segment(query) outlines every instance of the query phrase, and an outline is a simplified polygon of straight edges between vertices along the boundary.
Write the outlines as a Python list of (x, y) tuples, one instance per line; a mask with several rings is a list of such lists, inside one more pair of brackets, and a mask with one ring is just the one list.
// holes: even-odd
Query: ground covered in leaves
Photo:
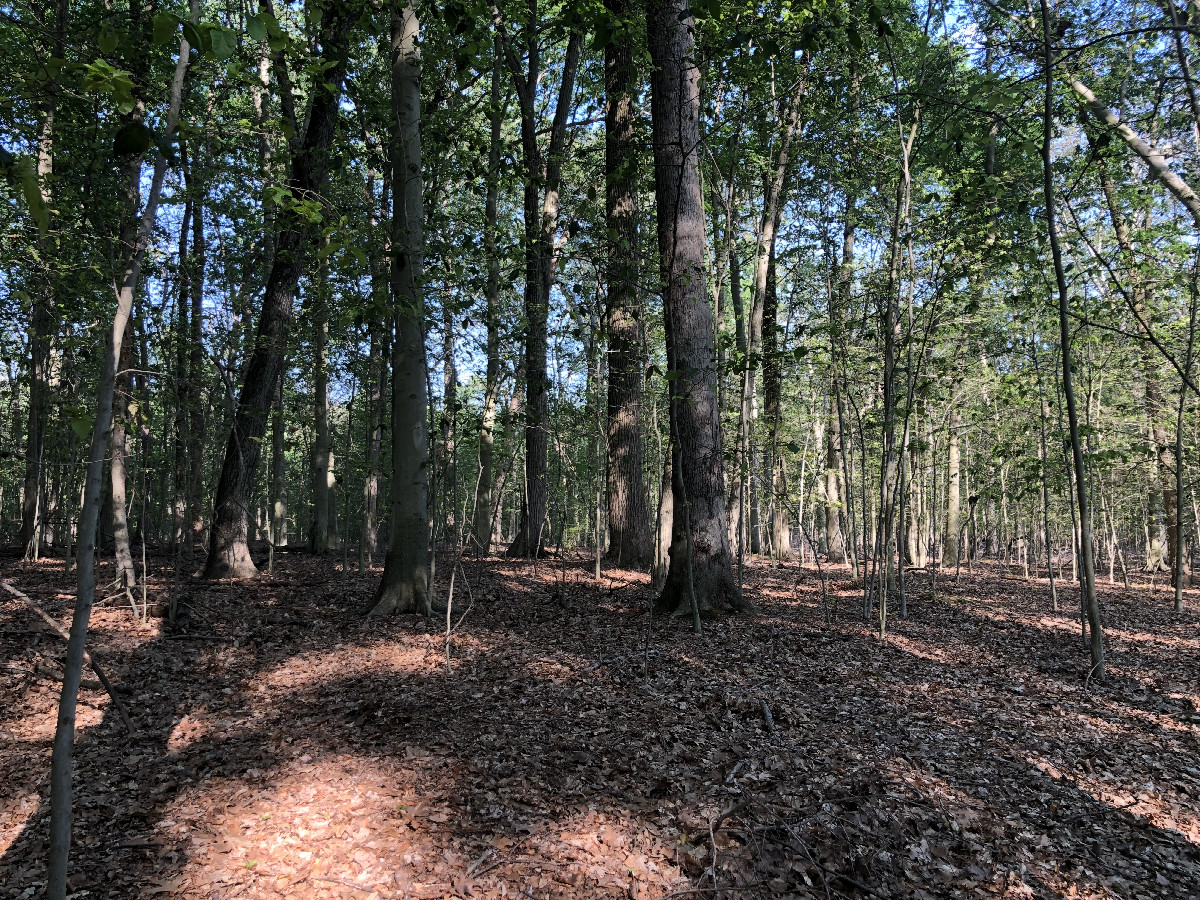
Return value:
[[(891, 613), (886, 640), (861, 619), (861, 589), (836, 570), (825, 604), (815, 568), (749, 566), (746, 585), (757, 611), (707, 623), (697, 638), (686, 621), (650, 620), (646, 576), (615, 571), (594, 582), (588, 562), (465, 561), (456, 579), (449, 655), (443, 620), (361, 618), (377, 576), (342, 575), (332, 561), (286, 553), (275, 573), (250, 584), (176, 582), (166, 560), (150, 580), (149, 603), (164, 605), (176, 592), (182, 628), (152, 617), (142, 625), (119, 597), (96, 609), (90, 646), (119, 689), (137, 732), (130, 736), (100, 685), (85, 681), (79, 720), (72, 888), (75, 897), (287, 898), (598, 897), (1036, 897), (1195, 898), (1200, 892), (1200, 593), (1188, 592), (1189, 611), (1174, 617), (1167, 591), (1102, 585), (1110, 668), (1106, 683), (1089, 681), (1076, 618), (1078, 591), (1065, 586), (1062, 613), (1051, 613), (1047, 584), (1010, 577), (1000, 568), (941, 578), (933, 597), (926, 576), (913, 576), (906, 621)], [(22, 602), (0, 594), (0, 898), (36, 898), (44, 876), (48, 773), (63, 644)], [(69, 623), (72, 587), (60, 561), (5, 562), (0, 573), (62, 623)]]

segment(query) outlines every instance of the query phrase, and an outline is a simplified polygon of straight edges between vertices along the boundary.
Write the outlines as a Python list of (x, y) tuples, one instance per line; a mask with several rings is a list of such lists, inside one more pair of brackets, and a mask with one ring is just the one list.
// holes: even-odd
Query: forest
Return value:
[(0, 898), (740, 898), (1195, 898), (1200, 890), (1200, 77), (1198, 0), (794, 0), (4, 0), (0, 7), (0, 641)]

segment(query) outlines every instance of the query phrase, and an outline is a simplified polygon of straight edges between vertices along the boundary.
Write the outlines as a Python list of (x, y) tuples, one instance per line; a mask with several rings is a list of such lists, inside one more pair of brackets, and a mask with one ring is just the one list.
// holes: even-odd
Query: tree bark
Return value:
[(770, 435), (768, 446), (768, 470), (771, 481), (771, 500), (769, 507), (770, 542), (774, 556), (782, 561), (791, 557), (791, 540), (787, 499), (787, 479), (783, 455), (780, 449), (779, 436), (782, 411), (782, 370), (778, 334), (778, 298), (775, 247), (772, 239), (768, 259), (765, 291), (763, 327), (764, 408)]
[[(110, 438), (110, 471), (112, 498), (111, 511), (111, 524), (114, 541), (115, 571), (115, 584), (120, 587), (131, 587), (136, 581), (131, 549), (127, 505), (128, 434), (126, 428), (128, 418), (131, 377), (133, 335), (132, 314), (127, 322), (116, 374), (113, 403), (113, 423)], [(131, 220), (138, 213), (136, 204), (128, 215)]]
[(1059, 244), (1051, 161), (1051, 145), (1053, 125), (1053, 58), (1048, 0), (1040, 0), (1044, 58), (1045, 96), (1043, 114), (1043, 138), (1041, 148), (1045, 210), (1057, 287), (1063, 378), (1063, 392), (1067, 408), (1072, 454), (1076, 477), (1076, 489), (1079, 517), (1079, 545), (1084, 606), (1090, 630), (1091, 675), (1103, 683), (1105, 676), (1103, 634), (1095, 582), (1092, 533), (1086, 470), (1079, 430), (1079, 425), (1073, 386), (1068, 288)]
[(372, 602), (369, 614), (407, 613), (430, 614), (428, 488), (427, 362), (425, 348), (423, 277), (423, 233), (419, 21), (412, 3), (393, 2), (391, 9), (392, 112), (391, 181), (393, 192), (391, 286), (396, 338), (392, 348), (392, 474), (390, 487), (391, 531), (383, 576)]
[(548, 505), (547, 465), (548, 457), (548, 381), (547, 366), (549, 300), (555, 272), (554, 242), (558, 227), (559, 193), (566, 130), (581, 49), (581, 33), (571, 31), (563, 61), (563, 71), (547, 151), (543, 158), (538, 139), (537, 92), (542, 73), (540, 68), (538, 6), (535, 0), (530, 5), (527, 32), (527, 73), (522, 72), (520, 63), (508, 40), (496, 6), (491, 8), (520, 104), (522, 154), (525, 167), (523, 201), (525, 233), (525, 337), (524, 360), (526, 377), (525, 428), (525, 499), (519, 531), (507, 552), (509, 556), (537, 557), (544, 551)]
[(486, 351), (487, 355), (483, 403), (478, 441), (478, 486), (475, 501), (473, 534), (478, 551), (485, 556), (491, 548), (495, 503), (495, 481), (494, 446), (498, 396), (500, 384), (500, 341), (499, 296), (500, 262), (497, 246), (497, 229), (502, 138), (502, 124), (501, 77), (504, 51), (499, 36), (494, 41), (494, 58), (491, 78), (489, 115), (490, 129), (487, 184), (485, 205), (484, 241), (488, 267), (485, 300)]
[(312, 310), (313, 393), (315, 436), (313, 447), (312, 474), (313, 521), (312, 548), (314, 553), (321, 555), (333, 552), (337, 545), (336, 508), (332, 435), (330, 429), (328, 395), (328, 359), (329, 301), (328, 267), (323, 261), (314, 286)]
[(957, 565), (960, 557), (961, 505), (961, 462), (959, 438), (958, 432), (960, 423), (958, 408), (952, 407), (948, 414), (947, 435), (947, 496), (945, 542), (945, 549), (941, 563), (952, 563)]
[(638, 230), (635, 198), (639, 151), (634, 132), (636, 75), (631, 18), (634, 8), (630, 0), (608, 0), (608, 10), (616, 28), (605, 48), (605, 146), (606, 220), (608, 244), (608, 321), (607, 478), (609, 537), (608, 560), (627, 568), (645, 569), (652, 561), (653, 554), (643, 469), (643, 440), (641, 420), (642, 386), (645, 351), (641, 338), (637, 264)]
[[(80, 515), (77, 565), (78, 581), (75, 605), (63, 669), (64, 673), (51, 759), (49, 851), (45, 896), (49, 900), (65, 900), (72, 824), (72, 790), (74, 729), (88, 627), (95, 594), (94, 554), (100, 511), (104, 461), (109, 441), (116, 373), (144, 258), (151, 236), (167, 165), (166, 157), (158, 155), (147, 199), (136, 233), (113, 284), (116, 302), (112, 327), (97, 392), (97, 404), (84, 487), (84, 498)], [(172, 139), (179, 114), (183, 83), (190, 51), (186, 38), (182, 41), (170, 90), (170, 99), (162, 133), (166, 140)], [(127, 162), (128, 183), (138, 184), (143, 158), (139, 155)], [(192, 15), (199, 5), (193, 0)]]
[(692, 589), (701, 612), (745, 607), (733, 570), (725, 510), (719, 413), (717, 399), (713, 321), (704, 278), (705, 220), (698, 165), (699, 73), (694, 56), (694, 22), (685, 0), (657, 0), (649, 6), (647, 24), (654, 70), (650, 81), (658, 240), (661, 263), (672, 408), (681, 470), (674, 476), (676, 513), (673, 529), (670, 566), (659, 604), (665, 608), (688, 611)]
[[(252, 490), (270, 409), (282, 372), (297, 285), (317, 238), (317, 230), (293, 204), (283, 204), (278, 212), (276, 252), (267, 282), (253, 348), (239, 395), (234, 423), (230, 433), (215, 497), (208, 557), (204, 573), (206, 578), (245, 578), (258, 574), (247, 544)], [(359, 10), (355, 5), (335, 5), (327, 8), (321, 22), (319, 43), (324, 61), (330, 66), (324, 73), (325, 90), (313, 91), (304, 139), (293, 159), (288, 188), (294, 198), (315, 196), (328, 168), (328, 152), (334, 134), (346, 65), (347, 44)]]

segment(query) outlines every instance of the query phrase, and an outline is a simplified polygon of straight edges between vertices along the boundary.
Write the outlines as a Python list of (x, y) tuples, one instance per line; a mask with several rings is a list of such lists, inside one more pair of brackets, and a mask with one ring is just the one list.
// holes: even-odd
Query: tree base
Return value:
[(226, 547), (210, 552), (202, 576), (206, 580), (249, 579), (258, 576), (259, 571), (251, 557), (248, 543), (244, 541), (236, 541)]
[(431, 600), (428, 581), (428, 570), (421, 561), (414, 561), (408, 564), (394, 558), (389, 554), (379, 586), (366, 612), (367, 617), (404, 614), (415, 614), (429, 617), (432, 613)]
[[(708, 619), (720, 613), (749, 611), (752, 607), (740, 590), (733, 573), (731, 565), (714, 561), (711, 565), (694, 569), (695, 593), (700, 615)], [(656, 603), (656, 610), (662, 614), (691, 616), (691, 592), (689, 586), (686, 559), (677, 565), (673, 560), (664, 587)]]

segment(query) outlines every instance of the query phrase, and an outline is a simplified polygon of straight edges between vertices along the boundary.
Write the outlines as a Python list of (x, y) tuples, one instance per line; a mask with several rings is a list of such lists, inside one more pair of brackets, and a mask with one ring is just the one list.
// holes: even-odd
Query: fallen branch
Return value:
[[(83, 660), (92, 669), (110, 697), (130, 735), (136, 735), (136, 730), (123, 703), (109, 680), (93, 657), (85, 650)], [(41, 617), (62, 640), (67, 641), (69, 637), (56, 621), (43, 610), (30, 598), (6, 580), (0, 583), (10, 594), (26, 603), (31, 609)]]

